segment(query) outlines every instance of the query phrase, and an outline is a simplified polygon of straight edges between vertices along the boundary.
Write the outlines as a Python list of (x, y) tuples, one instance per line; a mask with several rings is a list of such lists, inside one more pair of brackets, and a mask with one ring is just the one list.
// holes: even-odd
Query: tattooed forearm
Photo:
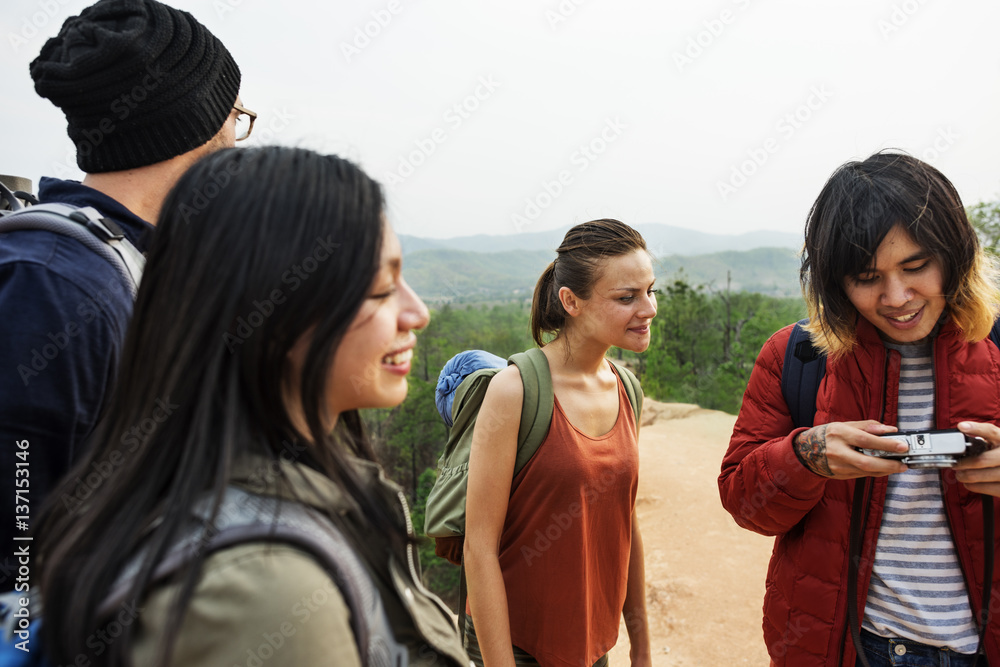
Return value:
[(825, 440), (826, 430), (826, 424), (817, 428), (811, 429), (797, 436), (794, 442), (795, 451), (804, 465), (815, 473), (825, 477), (832, 477), (833, 473), (829, 466), (826, 454), (826, 444)]

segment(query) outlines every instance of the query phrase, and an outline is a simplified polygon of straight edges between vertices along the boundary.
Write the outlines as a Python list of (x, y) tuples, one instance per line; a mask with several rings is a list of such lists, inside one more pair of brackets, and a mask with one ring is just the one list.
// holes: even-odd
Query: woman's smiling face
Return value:
[(368, 298), (359, 311), (334, 355), (333, 368), (326, 390), (328, 411), (332, 415), (348, 410), (373, 407), (390, 407), (400, 404), (407, 395), (407, 379), (416, 338), (413, 332), (426, 326), (429, 320), (429, 310), (402, 277), (402, 256), (399, 240), (391, 228), (386, 224), (379, 271), (370, 289)]
[[(401, 276), (402, 258), (400, 243), (393, 230), (386, 224), (383, 239), (379, 270), (368, 290), (368, 295), (334, 353), (331, 369), (327, 376), (323, 414), (324, 428), (332, 429), (340, 413), (354, 409), (396, 406), (406, 398), (408, 388), (407, 379), (416, 338), (413, 332), (426, 326), (429, 320), (429, 310)], [(299, 396), (299, 384), (307, 352), (312, 342), (313, 329), (298, 340), (288, 353), (289, 369), (286, 399), (296, 427), (303, 434), (307, 433)]]

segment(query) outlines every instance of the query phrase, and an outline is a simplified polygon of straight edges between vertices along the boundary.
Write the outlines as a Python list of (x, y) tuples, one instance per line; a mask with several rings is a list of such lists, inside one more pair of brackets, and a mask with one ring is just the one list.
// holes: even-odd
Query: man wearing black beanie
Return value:
[[(82, 182), (43, 178), (39, 187), (39, 200), (91, 207), (119, 225), (133, 246), (144, 252), (164, 197), (183, 172), (203, 154), (235, 144), (237, 119), (250, 120), (239, 102), (240, 70), (224, 45), (188, 13), (152, 0), (101, 0), (65, 21), (58, 35), (48, 40), (29, 68), (37, 93), (64, 111), (79, 166), (86, 174)], [(0, 239), (0, 496), (0, 588), (9, 590), (14, 571), (12, 555), (27, 542), (20, 542), (49, 492), (79, 454), (113, 387), (125, 331), (133, 306), (130, 287), (108, 261), (71, 238), (39, 229), (6, 233)], [(171, 397), (160, 397), (145, 421), (123, 437), (120, 455), (80, 477), (72, 491), (58, 500), (79, 504), (114, 474), (134, 443), (169, 418)], [(15, 492), (24, 490), (23, 478), (30, 479), (29, 494)]]

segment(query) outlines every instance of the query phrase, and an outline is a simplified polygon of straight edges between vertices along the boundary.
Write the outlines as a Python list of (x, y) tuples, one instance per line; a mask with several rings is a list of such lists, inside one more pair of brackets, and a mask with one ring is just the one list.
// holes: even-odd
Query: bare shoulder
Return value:
[(523, 384), (519, 370), (516, 366), (510, 365), (496, 374), (490, 382), (484, 401), (484, 406), (490, 406), (495, 408), (516, 409), (519, 413), (523, 399)]
[(478, 414), (474, 436), (473, 449), (485, 446), (493, 450), (497, 447), (510, 451), (512, 457), (516, 447), (516, 440), (523, 400), (523, 387), (520, 374), (515, 366), (508, 366), (493, 377), (488, 387)]

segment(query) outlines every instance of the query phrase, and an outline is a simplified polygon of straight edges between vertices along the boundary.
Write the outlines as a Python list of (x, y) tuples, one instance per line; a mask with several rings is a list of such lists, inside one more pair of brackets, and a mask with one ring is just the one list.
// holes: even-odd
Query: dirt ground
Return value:
[[(640, 479), (637, 504), (645, 551), (648, 614), (650, 621), (653, 664), (659, 667), (726, 665), (769, 665), (762, 638), (761, 617), (765, 575), (773, 540), (739, 528), (720, 504), (717, 477), (736, 416), (687, 404), (665, 404), (646, 399), (643, 410), (643, 425), (640, 432)], [(629, 666), (627, 633), (623, 623), (617, 646), (609, 653), (612, 667)]]

